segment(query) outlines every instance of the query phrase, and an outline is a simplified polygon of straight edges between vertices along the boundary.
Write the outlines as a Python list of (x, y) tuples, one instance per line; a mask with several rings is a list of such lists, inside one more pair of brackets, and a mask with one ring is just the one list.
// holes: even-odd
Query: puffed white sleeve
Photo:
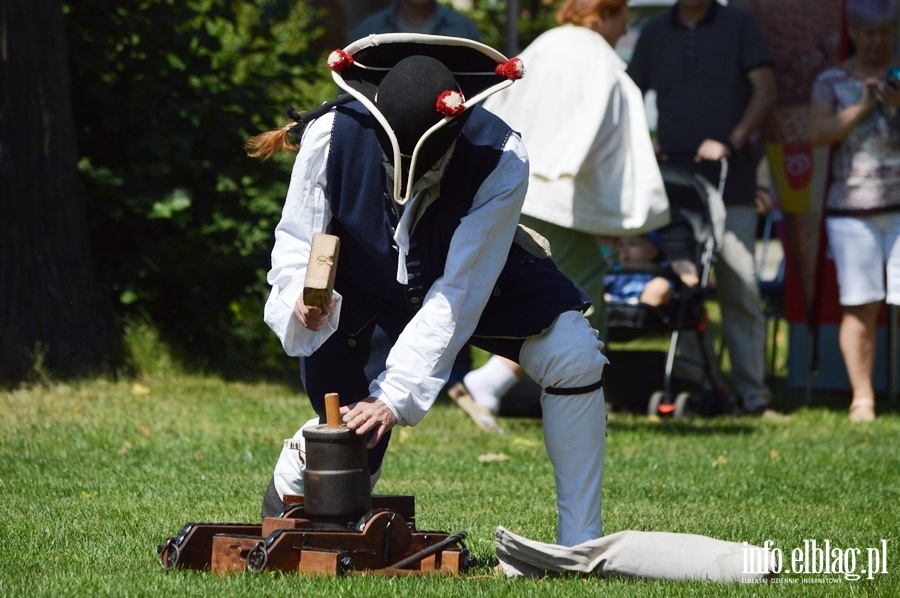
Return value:
[(281, 219), (275, 230), (275, 242), (271, 257), (271, 268), (266, 276), (271, 289), (264, 311), (264, 320), (280, 340), (286, 353), (292, 356), (308, 356), (324, 343), (337, 328), (340, 316), (341, 297), (336, 292), (337, 306), (325, 326), (320, 331), (312, 331), (304, 327), (294, 315), (295, 304), (302, 295), (313, 233), (327, 232), (331, 218), (326, 186), (326, 168), (333, 117), (333, 113), (328, 113), (308, 124), (301, 141), (301, 146), (295, 161)]
[(474, 331), (507, 258), (516, 229), (528, 182), (528, 158), (521, 140), (517, 135), (510, 135), (496, 168), (478, 189), (469, 213), (463, 217), (452, 238), (443, 276), (436, 280), (426, 295), (422, 307), (404, 329), (388, 356), (386, 369), (370, 386), (370, 394), (386, 403), (402, 425), (415, 425), (425, 416), (448, 378), (455, 357)]

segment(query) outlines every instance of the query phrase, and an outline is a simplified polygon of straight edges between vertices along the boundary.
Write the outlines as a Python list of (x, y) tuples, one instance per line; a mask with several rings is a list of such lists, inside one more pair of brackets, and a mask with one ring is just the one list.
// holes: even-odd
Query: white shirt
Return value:
[[(456, 355), (474, 331), (508, 255), (527, 187), (528, 161), (521, 139), (516, 135), (510, 135), (497, 167), (485, 180), (475, 195), (472, 207), (453, 234), (443, 276), (436, 281), (426, 295), (421, 308), (404, 329), (388, 356), (386, 370), (370, 384), (370, 395), (384, 401), (403, 425), (416, 425), (431, 406), (445, 383)], [(281, 220), (276, 228), (271, 270), (266, 277), (272, 289), (265, 306), (264, 320), (280, 339), (287, 354), (294, 356), (309, 356), (338, 328), (341, 298), (326, 327), (316, 333), (303, 327), (293, 314), (294, 305), (302, 292), (313, 232), (328, 232), (331, 215), (326, 179), (326, 168), (334, 113), (330, 112), (311, 123), (306, 128), (295, 164)], [(421, 213), (417, 206), (434, 194), (427, 189), (412, 197), (406, 206), (393, 242), (407, 242), (416, 223), (411, 215)], [(405, 269), (398, 267), (398, 281), (404, 283)], [(398, 261), (405, 261), (403, 248), (398, 247)]]
[(502, 118), (521, 135), (528, 149), (531, 166), (530, 184), (522, 213), (565, 228), (591, 234), (608, 235), (635, 234), (658, 228), (668, 223), (668, 202), (650, 138), (641, 92), (625, 72), (626, 65), (602, 36), (589, 28), (568, 24), (551, 29), (534, 40), (520, 55), (526, 70), (524, 78), (509, 89), (497, 93), (486, 99), (483, 106)]

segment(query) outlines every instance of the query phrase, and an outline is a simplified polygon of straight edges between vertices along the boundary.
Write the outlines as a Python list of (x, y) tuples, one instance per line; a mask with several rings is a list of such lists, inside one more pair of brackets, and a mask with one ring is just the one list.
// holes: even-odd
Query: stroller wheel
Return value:
[(687, 392), (681, 392), (676, 397), (674, 405), (673, 418), (678, 419), (683, 418), (689, 415), (689, 407), (688, 405), (691, 398), (691, 394)]
[(653, 416), (668, 415), (661, 411), (662, 402), (665, 397), (665, 391), (656, 391), (651, 396), (648, 405), (647, 411), (649, 416)]

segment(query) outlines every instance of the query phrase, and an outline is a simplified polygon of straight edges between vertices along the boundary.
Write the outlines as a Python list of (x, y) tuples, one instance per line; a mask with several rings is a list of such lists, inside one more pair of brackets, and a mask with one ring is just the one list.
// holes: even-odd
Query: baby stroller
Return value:
[[(705, 302), (709, 294), (709, 274), (723, 239), (725, 214), (721, 193), (728, 164), (722, 160), (719, 189), (712, 185), (709, 180), (684, 168), (663, 163), (660, 167), (670, 205), (671, 223), (657, 231), (658, 245), (666, 260), (650, 273), (670, 279), (672, 287), (671, 301), (657, 308), (641, 303), (611, 301), (607, 303), (608, 340), (615, 342), (627, 342), (649, 335), (670, 335), (665, 362), (662, 388), (651, 393), (647, 407), (648, 414), (678, 418), (691, 414), (710, 416), (733, 413), (734, 400), (723, 381), (718, 366), (718, 359), (710, 338)], [(700, 283), (693, 288), (683, 283), (676, 272), (685, 262), (694, 267)], [(649, 272), (644, 268), (625, 268), (626, 271)], [(685, 343), (696, 343), (692, 351), (685, 351)]]

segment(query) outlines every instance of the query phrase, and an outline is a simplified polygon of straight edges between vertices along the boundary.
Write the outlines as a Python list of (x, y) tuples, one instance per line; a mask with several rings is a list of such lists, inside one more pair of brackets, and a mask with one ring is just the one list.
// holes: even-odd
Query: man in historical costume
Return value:
[[(335, 81), (346, 93), (305, 125), (282, 218), (276, 229), (265, 318), (289, 355), (301, 357), (303, 384), (316, 411), (323, 418), (325, 393), (339, 393), (345, 425), (368, 438), (369, 469), (377, 481), (393, 426), (416, 424), (425, 416), (446, 381), (456, 354), (466, 342), (517, 361), (541, 387), (545, 444), (556, 474), (559, 545), (574, 545), (601, 536), (601, 484), (605, 442), (605, 408), (602, 388), (603, 344), (582, 314), (590, 304), (583, 291), (558, 271), (540, 241), (517, 224), (528, 181), (528, 159), (519, 135), (477, 103), (511, 84), (524, 73), (520, 62), (470, 40), (408, 34), (369, 35), (329, 57)], [(332, 307), (323, 309), (305, 304), (302, 295), (312, 236), (319, 231), (338, 236), (341, 244)], [(263, 515), (276, 513), (285, 494), (302, 494), (301, 431), (286, 442), (264, 500)]]

